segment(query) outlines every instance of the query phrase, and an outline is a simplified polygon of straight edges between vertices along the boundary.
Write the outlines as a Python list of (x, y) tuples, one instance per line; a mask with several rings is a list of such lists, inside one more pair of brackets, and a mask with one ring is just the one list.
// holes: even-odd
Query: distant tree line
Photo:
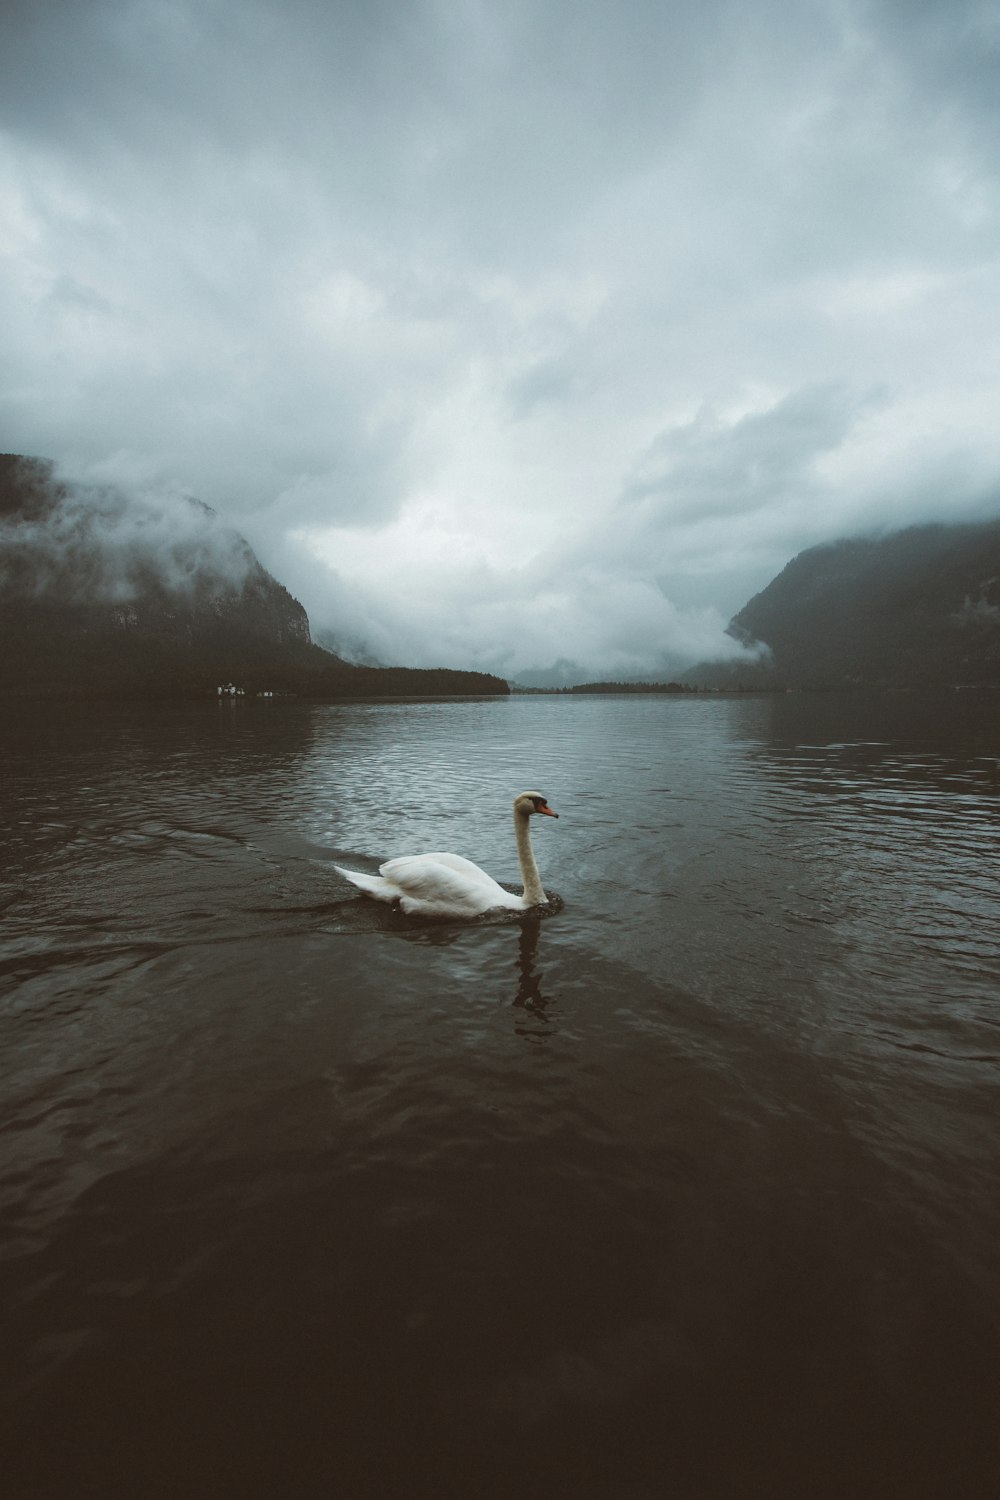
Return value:
[(520, 694), (565, 695), (604, 694), (629, 694), (638, 695), (661, 694), (685, 694), (697, 691), (695, 687), (678, 682), (660, 683), (641, 682), (603, 681), (576, 685), (569, 687), (543, 688), (529, 688), (514, 686), (512, 691)]
[(694, 688), (675, 681), (664, 683), (630, 682), (609, 681), (611, 682), (596, 682), (577, 685), (568, 690), (572, 693), (585, 694), (612, 693), (610, 694), (675, 694), (693, 692)]

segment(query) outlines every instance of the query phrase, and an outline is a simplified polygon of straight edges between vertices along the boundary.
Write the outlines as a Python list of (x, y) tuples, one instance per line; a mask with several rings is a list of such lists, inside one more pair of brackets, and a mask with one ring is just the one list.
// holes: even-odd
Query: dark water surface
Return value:
[[(3, 746), (2, 1128), (0, 1132), (4, 1496), (301, 1496), (593, 1500), (991, 1496), (1000, 1492), (997, 1062), (1000, 1040), (1000, 695), (563, 699), (360, 705), (236, 702), (160, 707), (7, 707)], [(422, 924), (364, 901), (331, 868), (434, 847), (467, 854), (507, 883), (517, 875), (508, 803), (520, 789), (542, 789), (562, 817), (533, 829), (542, 877), (565, 907), (544, 919)]]

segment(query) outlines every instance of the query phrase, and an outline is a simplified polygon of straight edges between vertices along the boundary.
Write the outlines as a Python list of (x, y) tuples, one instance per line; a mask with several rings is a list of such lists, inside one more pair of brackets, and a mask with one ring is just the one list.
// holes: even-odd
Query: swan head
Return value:
[(537, 792), (526, 792), (518, 795), (514, 802), (514, 811), (517, 816), (529, 817), (535, 814), (542, 814), (556, 818), (560, 816), (550, 808), (544, 795)]

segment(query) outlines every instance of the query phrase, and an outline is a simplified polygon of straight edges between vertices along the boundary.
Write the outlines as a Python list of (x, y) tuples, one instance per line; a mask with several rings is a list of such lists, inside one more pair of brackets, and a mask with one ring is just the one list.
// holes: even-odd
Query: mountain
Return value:
[(246, 541), (207, 506), (187, 497), (127, 495), (116, 489), (60, 483), (48, 461), (9, 454), (0, 456), (0, 689), (19, 695), (167, 694), (214, 691), (231, 682), (248, 691), (292, 692), (319, 697), (506, 693), (506, 683), (482, 673), (355, 667), (313, 643), (306, 611), (261, 565)]
[(1000, 520), (977, 524), (919, 526), (875, 538), (847, 539), (803, 551), (732, 619), (728, 632), (746, 645), (760, 643), (770, 648), (770, 662), (758, 668), (718, 668), (709, 676), (697, 670), (688, 677), (718, 686), (772, 686), (830, 688), (1000, 684)]

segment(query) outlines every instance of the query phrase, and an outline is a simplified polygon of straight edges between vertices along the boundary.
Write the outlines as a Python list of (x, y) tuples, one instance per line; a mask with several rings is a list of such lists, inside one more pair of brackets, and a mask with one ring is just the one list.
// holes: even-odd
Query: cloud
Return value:
[(253, 556), (245, 541), (209, 508), (187, 496), (159, 488), (143, 488), (133, 465), (112, 460), (95, 472), (92, 483), (62, 482), (56, 477), (40, 480), (38, 500), (0, 520), (0, 588), (5, 593), (54, 602), (121, 603), (134, 599), (154, 582), (175, 595), (206, 583), (227, 591), (238, 589), (253, 570)]
[(645, 512), (656, 511), (671, 525), (752, 519), (795, 498), (805, 501), (818, 498), (814, 466), (818, 458), (842, 446), (861, 404), (840, 387), (819, 387), (792, 392), (768, 407), (728, 420), (710, 408), (703, 408), (692, 421), (660, 433), (640, 459), (635, 476), (625, 489), (625, 505)]
[(1000, 102), (993, 82), (1000, 40), (994, 8), (974, 0), (835, 0), (611, 6), (592, 0), (372, 3), (103, 0), (6, 8), (0, 62), (0, 418), (5, 448), (50, 455), (78, 474), (125, 453), (151, 483), (195, 493), (238, 524), (315, 620), (387, 660), (620, 662), (655, 671), (665, 651), (693, 651), (803, 546), (856, 529), (1000, 509), (996, 348), (1000, 342)]

